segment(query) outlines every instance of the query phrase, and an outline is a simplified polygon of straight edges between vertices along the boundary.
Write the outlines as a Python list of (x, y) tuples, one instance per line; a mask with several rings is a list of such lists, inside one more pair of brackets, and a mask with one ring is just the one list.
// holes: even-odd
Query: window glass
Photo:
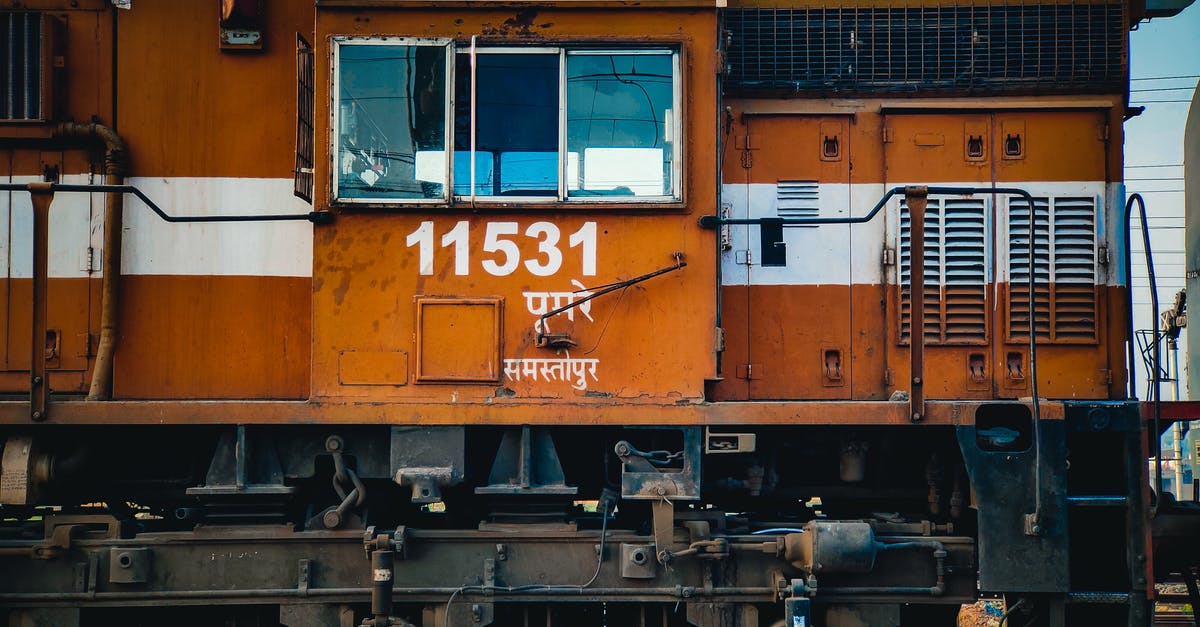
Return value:
[(336, 196), (345, 199), (444, 199), (447, 182), (446, 153), (446, 46), (340, 44), (337, 80)]
[(673, 57), (668, 53), (576, 53), (567, 55), (566, 68), (568, 196), (572, 197), (673, 196), (673, 108), (674, 104)]
[[(475, 82), (475, 194), (479, 196), (558, 196), (559, 106), (559, 54), (549, 53), (508, 53), (480, 52), (476, 54)], [(455, 195), (471, 195), (471, 160), (470, 156), (472, 100), (470, 54), (459, 53), (456, 66), (455, 151)]]

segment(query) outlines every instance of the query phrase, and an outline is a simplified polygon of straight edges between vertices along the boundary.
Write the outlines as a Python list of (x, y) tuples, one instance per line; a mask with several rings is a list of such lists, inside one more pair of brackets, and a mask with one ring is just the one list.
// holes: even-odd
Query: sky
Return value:
[[(1160, 311), (1171, 307), (1176, 293), (1184, 287), (1184, 205), (1182, 190), (1183, 132), (1190, 100), (1200, 72), (1200, 5), (1200, 1), (1174, 17), (1143, 22), (1130, 35), (1131, 105), (1146, 107), (1145, 113), (1125, 123), (1125, 179), (1128, 193), (1141, 192), (1146, 200), (1150, 225), (1151, 245), (1159, 288)], [(1132, 241), (1135, 329), (1149, 329), (1152, 324), (1149, 292), (1141, 243), (1141, 231), (1135, 228), (1131, 234)], [(1145, 371), (1139, 374), (1139, 397), (1147, 399)], [(1165, 383), (1161, 392), (1164, 400), (1173, 399), (1174, 389)], [(1182, 352), (1186, 342), (1181, 340), (1179, 360), (1181, 370), (1189, 362)], [(1187, 398), (1185, 371), (1181, 375), (1180, 398)], [(1192, 395), (1200, 398), (1200, 390)]]

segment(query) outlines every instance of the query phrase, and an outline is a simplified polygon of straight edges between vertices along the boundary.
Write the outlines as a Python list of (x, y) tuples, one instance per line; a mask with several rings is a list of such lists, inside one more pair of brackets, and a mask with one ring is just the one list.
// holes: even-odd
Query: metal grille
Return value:
[[(923, 318), (926, 343), (939, 343), (941, 339), (941, 313), (940, 293), (943, 277), (941, 263), (941, 231), (940, 200), (929, 199), (925, 214), (924, 273), (925, 294)], [(906, 202), (902, 200), (900, 204), (900, 266), (899, 270), (900, 308), (900, 342), (905, 343), (910, 342), (912, 312), (911, 307), (911, 246), (910, 242), (911, 219)]]
[(297, 38), (297, 126), (294, 177), (294, 195), (312, 204), (314, 183), (313, 163), (314, 157), (314, 130), (313, 126), (314, 104), (314, 79), (313, 52), (309, 43), (298, 33)]
[[(1034, 256), (1037, 287), (1035, 292), (1036, 332), (1039, 339), (1065, 343), (1095, 341), (1097, 327), (1096, 280), (1096, 199), (1089, 197), (1035, 198), (1035, 235)], [(1028, 341), (1029, 240), (1028, 236), (1029, 214), (1027, 203), (1022, 199), (1011, 199), (1009, 206), (1009, 271), (1008, 336), (1012, 341)]]
[(43, 120), (43, 91), (45, 66), (43, 58), (43, 17), (41, 13), (25, 11), (0, 11), (0, 120), (12, 121)]
[(1122, 88), (1126, 68), (1124, 3), (1093, 4), (1080, 2), (1060, 4), (895, 7), (757, 8), (731, 9), (726, 12), (726, 29), (732, 34), (728, 52), (730, 74), (728, 84), (731, 91), (914, 91), (942, 90), (982, 92), (1032, 88), (1096, 92)]
[[(927, 344), (981, 344), (987, 341), (987, 313), (986, 206), (983, 198), (929, 199), (925, 219), (925, 283), (926, 287), (924, 321), (925, 340)], [(906, 204), (902, 200), (900, 210), (900, 343), (909, 343), (911, 310), (909, 285), (911, 276), (910, 219)]]
[[(779, 181), (777, 185), (777, 215), (781, 217), (819, 217), (819, 183), (815, 181)], [(801, 228), (816, 228), (815, 225)]]

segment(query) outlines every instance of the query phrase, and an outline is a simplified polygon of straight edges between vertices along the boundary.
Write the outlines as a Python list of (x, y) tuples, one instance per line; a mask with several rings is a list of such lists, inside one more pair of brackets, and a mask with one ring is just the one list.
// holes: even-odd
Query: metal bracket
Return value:
[(149, 579), (152, 553), (150, 547), (137, 547), (133, 548), (111, 547), (109, 553), (109, 581), (113, 583), (146, 583)]
[(664, 498), (662, 500), (656, 501), (651, 504), (656, 555), (657, 561), (665, 566), (671, 563), (673, 556), (671, 550), (674, 540), (674, 506), (672, 502)]
[(680, 428), (683, 435), (682, 468), (657, 467), (647, 456), (654, 454), (639, 451), (626, 441), (620, 441), (613, 450), (623, 463), (621, 479), (621, 497), (631, 499), (661, 499), (668, 497), (673, 500), (698, 500), (700, 496), (700, 463), (703, 435), (701, 427)]
[[(206, 476), (205, 485), (188, 488), (185, 493), (191, 496), (232, 495), (264, 496), (269, 495), (288, 495), (297, 489), (283, 484), (283, 470), (273, 443), (258, 438), (248, 439), (246, 425), (238, 425), (235, 431), (222, 433)], [(248, 442), (252, 442), (256, 445), (251, 447)]]
[(575, 495), (578, 491), (578, 487), (565, 485), (565, 476), (552, 437), (546, 428), (532, 428), (527, 425), (520, 428), (505, 431), (489, 474), (488, 485), (475, 488), (475, 494), (500, 495)]

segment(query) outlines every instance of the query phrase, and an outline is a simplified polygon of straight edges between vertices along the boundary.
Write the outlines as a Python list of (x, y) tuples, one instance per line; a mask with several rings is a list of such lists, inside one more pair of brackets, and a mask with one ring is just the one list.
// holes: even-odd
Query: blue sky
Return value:
[[(1150, 218), (1151, 240), (1159, 286), (1160, 310), (1168, 308), (1184, 283), (1183, 194), (1178, 191), (1182, 189), (1182, 158), (1183, 132), (1192, 92), (1200, 72), (1200, 5), (1193, 5), (1175, 17), (1144, 22), (1130, 35), (1131, 104), (1146, 106), (1145, 113), (1125, 123), (1125, 178), (1128, 192), (1143, 192)], [(1139, 230), (1132, 231), (1133, 279), (1136, 329), (1151, 328), (1150, 303)], [(1145, 374), (1139, 374), (1139, 396), (1146, 398)], [(1163, 399), (1171, 399), (1174, 393), (1170, 385), (1163, 385)], [(1187, 355), (1179, 355), (1181, 367), (1188, 363)], [(1180, 389), (1181, 397), (1187, 397), (1186, 390)]]

